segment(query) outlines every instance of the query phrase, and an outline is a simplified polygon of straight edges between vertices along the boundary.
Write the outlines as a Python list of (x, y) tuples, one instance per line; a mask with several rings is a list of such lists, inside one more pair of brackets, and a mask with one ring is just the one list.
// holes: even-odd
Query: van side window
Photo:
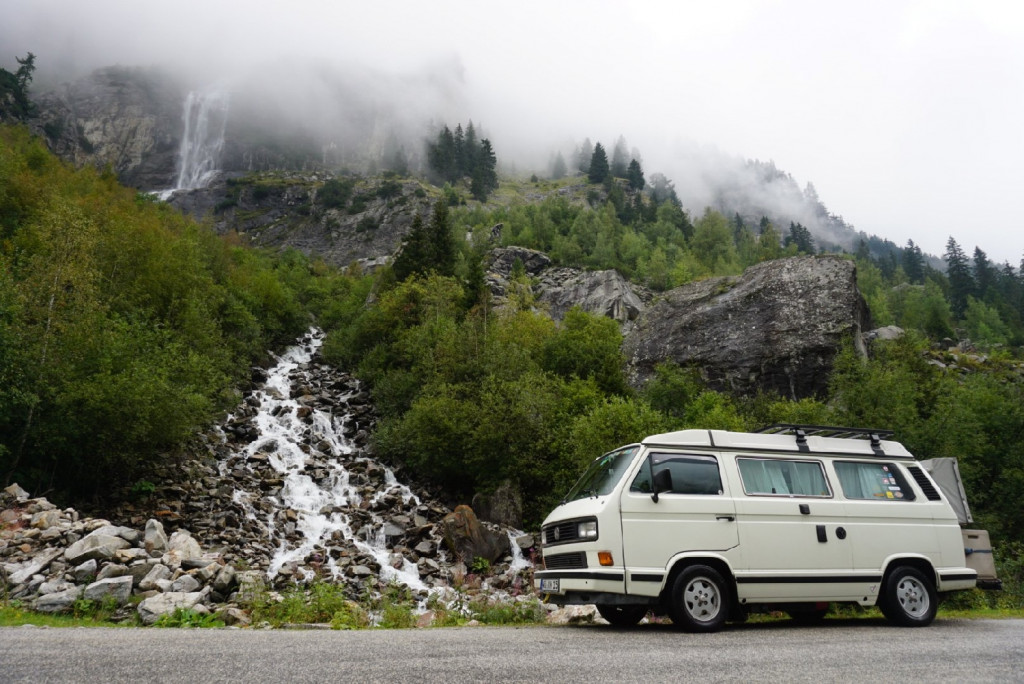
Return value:
[(629, 491), (647, 493), (652, 491), (652, 474), (665, 469), (670, 470), (672, 486), (671, 490), (662, 493), (680, 494), (719, 495), (723, 493), (717, 459), (711, 456), (685, 455), (661, 453), (652, 453), (631, 484)]
[(864, 462), (847, 462), (835, 461), (834, 467), (844, 494), (848, 499), (893, 500), (912, 501), (916, 496), (895, 465), (890, 463)]
[(764, 495), (829, 497), (831, 493), (821, 463), (816, 461), (804, 461), (773, 459), (738, 458), (737, 462), (745, 493), (749, 495)]

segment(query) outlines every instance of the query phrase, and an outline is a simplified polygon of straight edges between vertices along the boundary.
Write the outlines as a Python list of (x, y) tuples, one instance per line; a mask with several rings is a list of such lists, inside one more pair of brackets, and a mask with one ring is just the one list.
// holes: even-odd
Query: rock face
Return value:
[(569, 309), (578, 305), (585, 311), (595, 315), (606, 316), (626, 325), (635, 320), (645, 308), (643, 298), (647, 294), (633, 286), (614, 270), (596, 271), (552, 267), (550, 258), (538, 251), (521, 247), (494, 248), (490, 254), (486, 278), (498, 306), (509, 297), (512, 286), (512, 271), (517, 259), (523, 266), (524, 272), (535, 280), (532, 290), (538, 306), (556, 320), (561, 320)]
[(835, 356), (845, 337), (851, 337), (863, 352), (861, 332), (870, 328), (867, 308), (856, 286), (854, 262), (835, 256), (806, 256), (761, 263), (750, 268), (740, 276), (709, 279), (689, 284), (669, 292), (642, 313), (623, 343), (632, 383), (639, 386), (652, 377), (655, 365), (668, 360), (697, 368), (711, 388), (743, 393), (762, 389), (795, 399), (818, 395), (826, 391), (827, 377)]
[(183, 125), (182, 116), (183, 90), (172, 78), (156, 70), (136, 68), (108, 67), (94, 72), (87, 77), (40, 95), (35, 102), (40, 115), (31, 127), (44, 136), (55, 153), (77, 165), (111, 166), (125, 184), (145, 189), (169, 187), (173, 181)]
[(445, 544), (457, 558), (468, 565), (477, 558), (483, 558), (490, 562), (495, 562), (505, 554), (508, 547), (508, 539), (483, 525), (469, 506), (461, 505), (443, 519), (441, 526)]

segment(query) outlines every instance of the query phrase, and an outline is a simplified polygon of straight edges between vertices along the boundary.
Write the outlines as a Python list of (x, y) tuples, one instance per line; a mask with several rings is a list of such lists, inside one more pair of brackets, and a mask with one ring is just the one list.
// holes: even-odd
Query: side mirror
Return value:
[(652, 499), (656, 504), (659, 499), (659, 492), (671, 491), (673, 487), (671, 472), (668, 468), (664, 468), (654, 473), (652, 486), (653, 488)]

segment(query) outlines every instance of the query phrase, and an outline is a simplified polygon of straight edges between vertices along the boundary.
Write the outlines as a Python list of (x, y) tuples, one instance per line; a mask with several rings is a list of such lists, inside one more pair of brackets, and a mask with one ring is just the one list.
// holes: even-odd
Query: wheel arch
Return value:
[(916, 556), (900, 556), (887, 559), (878, 594), (876, 598), (876, 603), (881, 600), (884, 595), (884, 588), (887, 584), (892, 573), (896, 568), (905, 566), (915, 568), (924, 574), (926, 578), (931, 580), (933, 589), (938, 587), (938, 578), (937, 573), (930, 559), (926, 557), (914, 555)]
[(669, 595), (679, 574), (686, 568), (695, 565), (705, 565), (714, 569), (730, 584), (732, 601), (736, 602), (736, 581), (730, 565), (724, 558), (714, 555), (697, 554), (680, 556), (670, 561), (669, 570), (659, 596), (659, 602), (666, 606), (669, 599)]

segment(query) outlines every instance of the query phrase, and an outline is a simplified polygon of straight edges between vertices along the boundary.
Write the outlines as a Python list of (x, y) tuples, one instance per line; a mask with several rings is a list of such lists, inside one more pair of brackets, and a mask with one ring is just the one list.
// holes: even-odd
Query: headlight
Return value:
[(598, 537), (597, 521), (595, 520), (585, 521), (578, 524), (578, 537), (581, 539), (597, 539)]

